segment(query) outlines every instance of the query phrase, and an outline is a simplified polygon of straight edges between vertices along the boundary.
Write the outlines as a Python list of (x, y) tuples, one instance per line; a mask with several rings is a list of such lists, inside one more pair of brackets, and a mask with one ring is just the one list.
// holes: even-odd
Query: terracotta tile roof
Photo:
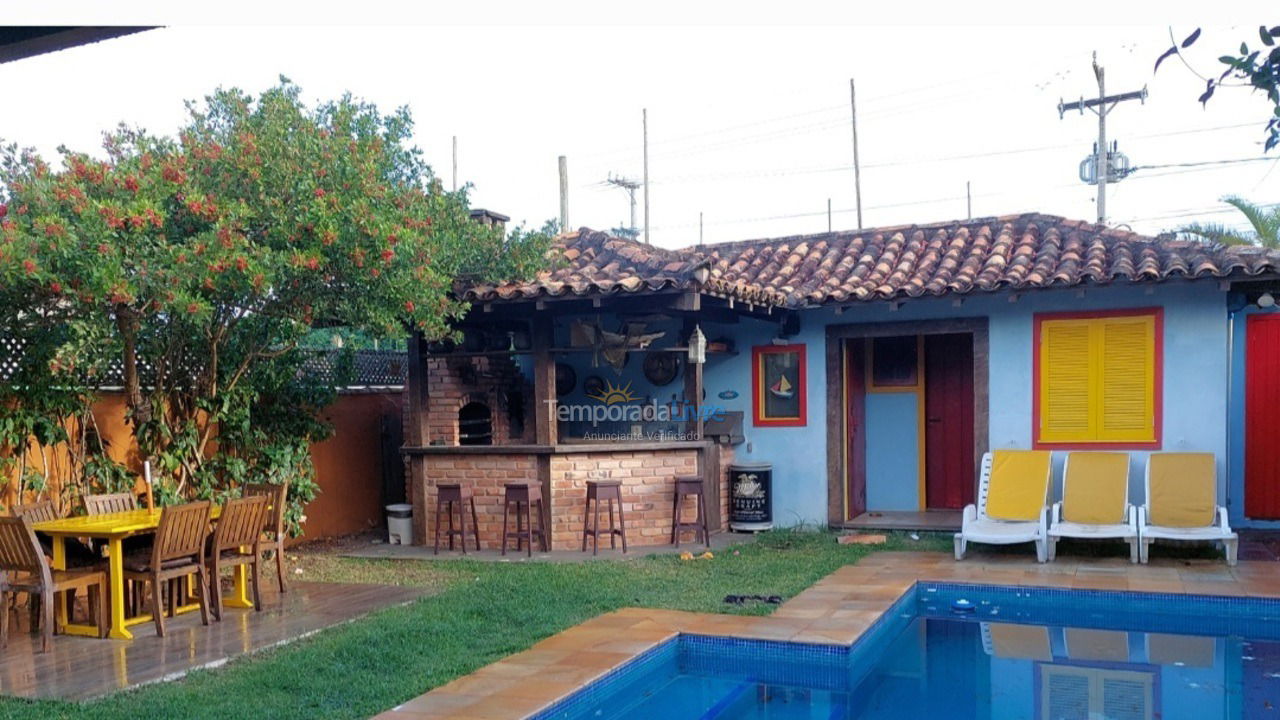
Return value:
[(558, 238), (549, 256), (550, 269), (539, 273), (535, 279), (529, 282), (474, 286), (463, 290), (462, 297), (469, 300), (514, 300), (573, 295), (580, 296), (691, 287), (695, 280), (695, 271), (707, 263), (690, 252), (666, 250), (630, 240), (611, 236), (603, 232), (584, 228)]
[(531, 282), (469, 289), (464, 295), (472, 300), (534, 298), (539, 296), (584, 295), (700, 287), (705, 292), (747, 302), (793, 307), (910, 297), (1068, 287), (1086, 284), (1150, 283), (1168, 280), (1280, 275), (1280, 251), (1243, 247), (1230, 248), (1148, 236), (1037, 213), (958, 222), (903, 226), (734, 242), (668, 251), (586, 229), (562, 237), (554, 251), (560, 263)]

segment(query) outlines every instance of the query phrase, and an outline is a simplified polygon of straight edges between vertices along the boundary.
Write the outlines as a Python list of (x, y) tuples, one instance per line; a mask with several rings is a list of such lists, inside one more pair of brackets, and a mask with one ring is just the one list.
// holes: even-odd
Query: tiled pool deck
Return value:
[(928, 581), (1228, 596), (1280, 597), (1280, 562), (1242, 562), (1232, 569), (1220, 561), (1155, 561), (1144, 567), (1119, 559), (1077, 561), (1063, 560), (1041, 565), (1022, 557), (973, 558), (959, 563), (940, 553), (881, 552), (839, 569), (791, 599), (769, 617), (704, 614), (658, 609), (627, 608), (597, 617), (544, 640), (530, 648), (453, 681), (377, 716), (377, 720), (513, 720), (531, 715), (650, 648), (682, 632), (722, 636), (802, 642), (851, 644), (896, 600), (918, 581)]

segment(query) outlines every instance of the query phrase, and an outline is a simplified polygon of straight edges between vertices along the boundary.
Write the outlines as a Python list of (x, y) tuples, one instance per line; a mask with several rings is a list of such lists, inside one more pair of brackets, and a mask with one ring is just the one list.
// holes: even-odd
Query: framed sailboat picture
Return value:
[(800, 344), (758, 346), (753, 348), (753, 420), (755, 426), (806, 426), (806, 389), (805, 346)]

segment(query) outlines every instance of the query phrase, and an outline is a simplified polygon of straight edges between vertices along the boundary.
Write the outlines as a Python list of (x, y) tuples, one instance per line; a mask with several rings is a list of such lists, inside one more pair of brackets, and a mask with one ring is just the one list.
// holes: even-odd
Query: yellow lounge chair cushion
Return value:
[(1067, 459), (1062, 514), (1063, 519), (1069, 522), (1093, 525), (1119, 524), (1125, 522), (1125, 510), (1128, 494), (1129, 459), (1127, 453), (1091, 452), (1072, 452)]
[(1148, 662), (1157, 665), (1181, 665), (1189, 667), (1206, 668), (1214, 667), (1216, 659), (1216, 641), (1214, 637), (1164, 634), (1151, 633), (1147, 635)]
[(1126, 663), (1129, 659), (1128, 634), (1120, 631), (1073, 628), (1066, 628), (1065, 633), (1066, 649), (1071, 660), (1078, 660)]
[(1047, 628), (1042, 626), (1008, 624), (1004, 623), (990, 623), (988, 626), (992, 644), (993, 655), (1000, 658), (1048, 661), (1052, 659), (1052, 652)]
[(1187, 528), (1205, 527), (1214, 524), (1216, 509), (1216, 461), (1212, 453), (1152, 453), (1149, 458), (1149, 494), (1147, 501), (1150, 524), (1164, 527)]
[(986, 503), (986, 516), (995, 519), (1013, 521), (1037, 521), (1047, 499), (1051, 453), (1046, 451), (998, 450), (993, 452), (993, 460)]

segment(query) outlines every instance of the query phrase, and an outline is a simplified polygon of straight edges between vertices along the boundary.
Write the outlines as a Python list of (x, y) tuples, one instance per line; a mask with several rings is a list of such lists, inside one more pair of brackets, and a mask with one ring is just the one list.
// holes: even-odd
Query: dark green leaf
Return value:
[(1181, 47), (1185, 49), (1195, 42), (1199, 37), (1201, 33), (1201, 29), (1197, 28), (1182, 42)]
[(1178, 52), (1177, 46), (1172, 46), (1159, 56), (1153, 69), (1153, 73), (1157, 71), (1163, 61)]
[(1259, 33), (1261, 40), (1266, 46), (1270, 46), (1274, 44), (1274, 41), (1268, 29), (1264, 26), (1259, 26)]
[(1205, 105), (1212, 96), (1215, 90), (1215, 84), (1213, 80), (1209, 80), (1207, 83), (1207, 88), (1205, 92), (1199, 96), (1198, 101)]
[(1219, 62), (1225, 64), (1234, 66), (1237, 59), (1233, 56), (1225, 55), (1219, 57)]

